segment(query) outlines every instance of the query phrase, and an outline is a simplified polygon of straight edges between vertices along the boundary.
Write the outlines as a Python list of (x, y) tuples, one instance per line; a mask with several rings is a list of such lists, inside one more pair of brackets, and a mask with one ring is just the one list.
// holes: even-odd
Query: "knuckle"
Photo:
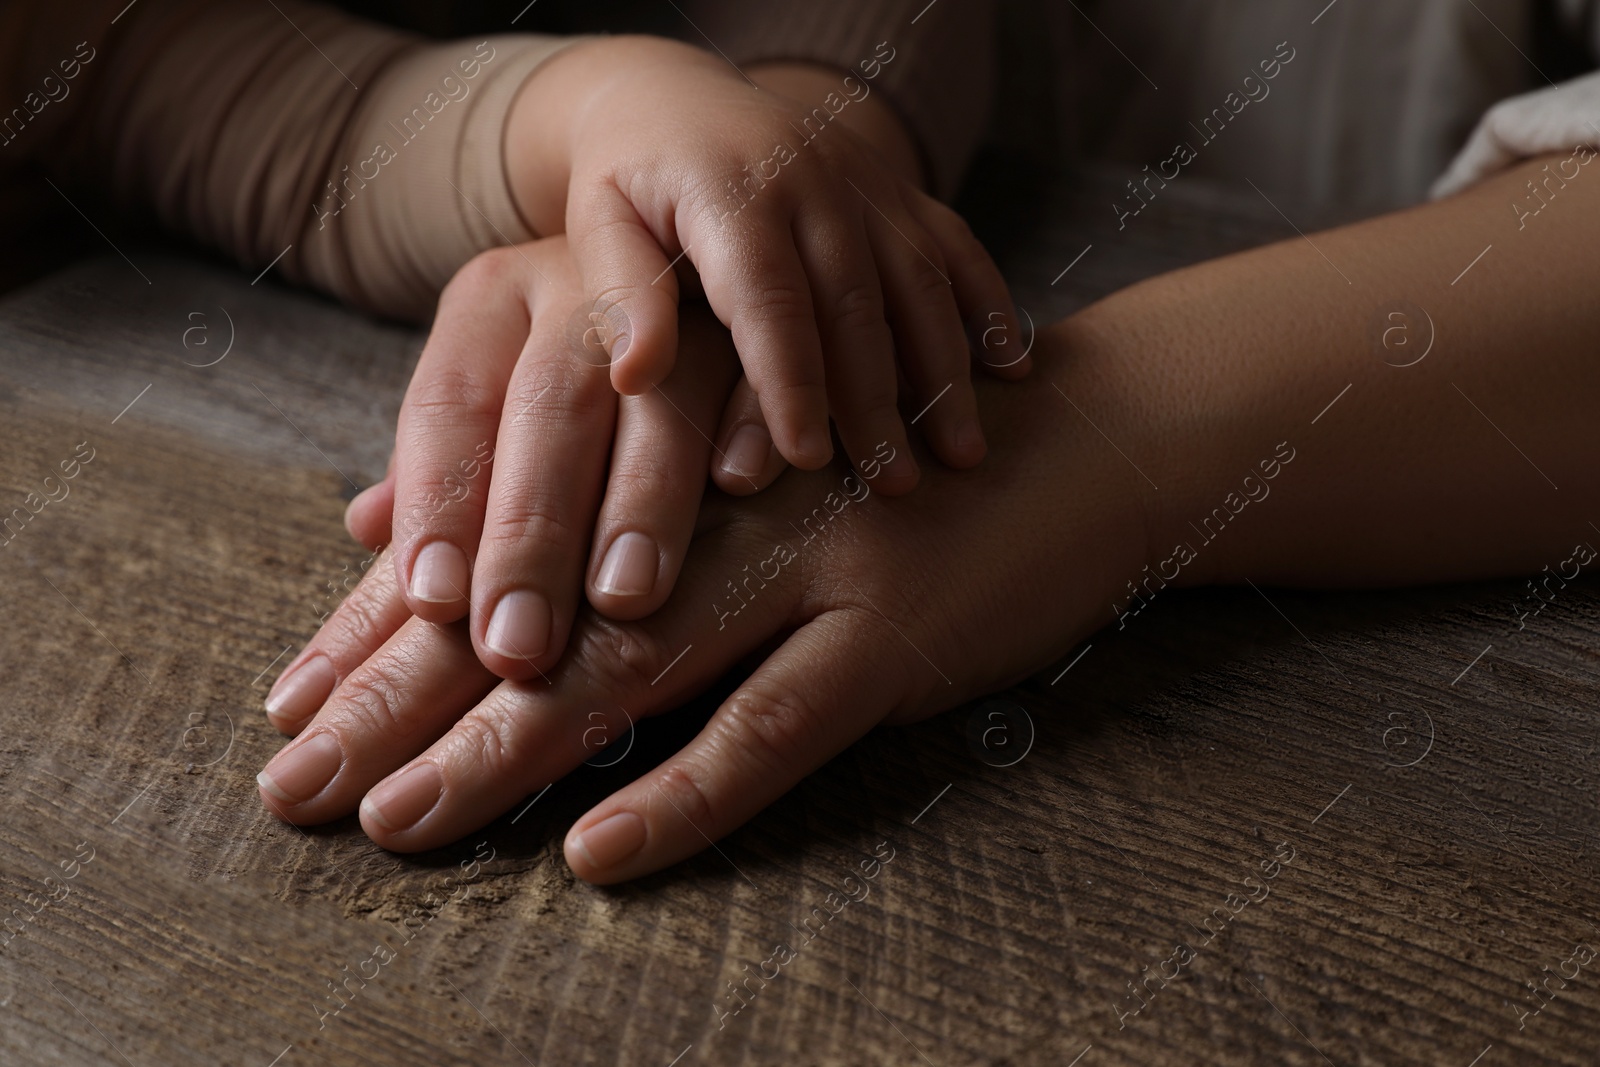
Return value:
[(597, 617), (586, 624), (584, 638), (575, 658), (581, 670), (609, 691), (619, 694), (642, 691), (652, 686), (671, 659), (658, 639), (640, 628)]
[(875, 285), (859, 283), (850, 286), (834, 300), (832, 319), (835, 329), (839, 331), (855, 331), (871, 329), (885, 324), (884, 307), (880, 291)]
[(413, 434), (429, 434), (438, 428), (492, 423), (498, 420), (503, 402), (503, 391), (488, 380), (451, 362), (445, 362), (431, 368), (425, 377), (415, 379), (405, 398), (402, 416), (411, 426)]
[(572, 359), (569, 363), (559, 363), (544, 370), (519, 390), (519, 394), (513, 399), (512, 425), (555, 428), (574, 423), (587, 423), (601, 416), (608, 401), (614, 402), (603, 374)]
[(395, 523), (394, 533), (397, 543), (408, 545), (442, 536), (461, 544), (477, 539), (472, 520), (476, 510), (457, 510), (477, 494), (480, 509), (485, 495), (476, 480), (448, 470), (439, 470), (413, 479), (406, 499), (396, 506), (397, 515), (404, 516)]
[(651, 502), (671, 498), (674, 480), (660, 464), (653, 461), (618, 464), (610, 473), (607, 487), (608, 503), (607, 510), (619, 518), (637, 515), (648, 522), (650, 515), (648, 509)]
[(625, 501), (648, 502), (656, 500), (670, 499), (684, 472), (672, 463), (655, 442), (636, 442), (618, 450), (610, 472), (607, 493), (614, 494)]
[(510, 246), (493, 248), (480, 253), (462, 265), (446, 286), (441, 298), (471, 299), (484, 290), (503, 287), (521, 287), (525, 263)]
[[(849, 193), (849, 185), (834, 176), (838, 175), (853, 174), (857, 181), (867, 184), (869, 194), (881, 191), (883, 179), (873, 160), (859, 147), (856, 141), (848, 137), (835, 139), (819, 137), (807, 145), (813, 151), (801, 154), (795, 165), (806, 168), (806, 173), (828, 178), (832, 184)], [(813, 112), (805, 112), (796, 121), (815, 116)]]
[(776, 775), (788, 773), (794, 761), (794, 755), (807, 735), (814, 733), (820, 724), (812, 704), (787, 687), (776, 687), (769, 681), (764, 689), (746, 688), (730, 697), (719, 716), (719, 729), (725, 746), (735, 758), (750, 761), (758, 771)]
[(497, 547), (515, 549), (536, 544), (544, 552), (570, 550), (577, 542), (579, 532), (570, 515), (565, 512), (562, 501), (546, 486), (533, 485), (522, 479), (517, 479), (505, 487), (485, 524), (484, 538)]
[(380, 622), (376, 606), (359, 588), (342, 601), (335, 610), (328, 626), (318, 636), (319, 643), (325, 643), (331, 656), (337, 661), (347, 656), (354, 658), (360, 655), (360, 650), (366, 648), (379, 631)]
[(703, 785), (711, 771), (691, 756), (681, 756), (661, 767), (657, 775), (655, 787), (683, 817), (699, 828), (713, 826), (716, 812), (709, 793)]
[(372, 662), (364, 669), (348, 677), (336, 693), (341, 709), (341, 717), (367, 734), (381, 736), (392, 734), (401, 722), (400, 709), (404, 698), (405, 684), (393, 674), (391, 665), (385, 662)]
[(758, 322), (786, 322), (806, 319), (814, 314), (810, 295), (793, 285), (762, 283), (752, 286), (740, 305), (739, 311)]
[(929, 259), (918, 256), (912, 265), (908, 280), (908, 295), (917, 302), (930, 302), (950, 298), (951, 292), (947, 269), (936, 249), (926, 249)]
[(514, 772), (528, 762), (522, 756), (522, 718), (512, 707), (500, 702), (487, 702), (459, 721), (452, 733), (452, 745), (459, 749), (466, 765), (473, 768), (473, 773), (485, 780), (496, 780)]

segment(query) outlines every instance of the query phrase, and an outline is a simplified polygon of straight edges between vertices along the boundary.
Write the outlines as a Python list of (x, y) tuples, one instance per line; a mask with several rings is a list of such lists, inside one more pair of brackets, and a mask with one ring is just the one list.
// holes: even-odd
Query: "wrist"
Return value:
[(589, 66), (585, 53), (603, 42), (578, 42), (543, 62), (522, 85), (506, 118), (503, 155), (508, 184), (518, 210), (531, 230), (540, 237), (563, 232), (566, 196), (571, 170), (573, 117), (583, 97)]
[[(1065, 584), (1057, 593), (1066, 601), (1084, 599), (1095, 607), (1096, 627), (1126, 610), (1130, 586), (1136, 587), (1162, 558), (1164, 503), (1147, 475), (1155, 475), (1150, 457), (1161, 442), (1160, 420), (1152, 415), (1139, 371), (1120, 349), (1114, 334), (1103, 331), (1093, 316), (1081, 312), (1040, 331), (1032, 352), (1036, 369), (1025, 383), (985, 383), (979, 387), (1003, 397), (1026, 397), (1026, 402), (984, 422), (996, 452), (1029, 457), (1023, 480), (1032, 487), (1039, 518), (1029, 523), (1070, 555), (1050, 578)], [(1085, 551), (1085, 530), (1092, 530), (1092, 551)]]
[(1143, 537), (1137, 590), (1118, 589), (1125, 603), (1136, 593), (1147, 601), (1159, 589), (1207, 586), (1229, 575), (1241, 532), (1222, 532), (1233, 520), (1290, 478), (1281, 477), (1296, 451), (1272, 418), (1262, 411), (1248, 383), (1231, 378), (1227, 354), (1209, 351), (1205, 304), (1181, 281), (1172, 285), (1168, 276), (1141, 283), (1095, 303), (1050, 328), (1068, 350), (1086, 400), (1071, 394), (1078, 407), (1063, 401), (1067, 416), (1096, 425), (1088, 446), (1104, 450), (1128, 472), (1127, 491), (1138, 512)]
[(522, 86), (506, 118), (504, 159), (513, 197), (527, 224), (541, 237), (565, 232), (565, 215), (569, 184), (580, 137), (590, 120), (593, 107), (614, 87), (623, 73), (633, 74), (666, 62), (682, 62), (684, 55), (702, 57), (700, 52), (680, 43), (642, 35), (588, 38), (568, 46), (541, 65)]
[[(1372, 295), (1326, 282), (1327, 263), (1300, 242), (1285, 242), (1151, 278), (1099, 301), (1058, 325), (1114, 384), (1108, 395), (1123, 399), (1101, 425), (1144, 474), (1138, 484), (1146, 523), (1149, 570), (1168, 586), (1187, 587), (1279, 578), (1301, 554), (1305, 531), (1345, 517), (1324, 507), (1322, 496), (1329, 485), (1346, 483), (1353, 472), (1333, 460), (1326, 443), (1331, 422), (1310, 421), (1373, 363), (1339, 326), (1365, 323)], [(1322, 325), (1317, 331), (1301, 328), (1308, 318)]]
[[(783, 61), (757, 64), (748, 67), (746, 73), (757, 86), (806, 110), (825, 106), (841, 125), (877, 152), (892, 173), (922, 190), (927, 188), (927, 176), (920, 149), (909, 128), (883, 93), (871, 91), (869, 80), (823, 65), (805, 62)], [(835, 111), (825, 103), (831, 97), (849, 104)], [(858, 92), (865, 85), (865, 95), (858, 96), (849, 89), (852, 83)]]

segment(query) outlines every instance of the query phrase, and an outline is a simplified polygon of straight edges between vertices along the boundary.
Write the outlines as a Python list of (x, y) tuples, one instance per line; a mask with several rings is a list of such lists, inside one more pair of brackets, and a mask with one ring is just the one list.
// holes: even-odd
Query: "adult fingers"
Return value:
[(760, 408), (759, 399), (746, 378), (740, 378), (723, 411), (721, 426), (715, 438), (718, 443), (711, 458), (711, 476), (720, 489), (731, 495), (742, 496), (753, 494), (769, 486), (788, 465), (775, 448)]
[(439, 311), (400, 410), (395, 456), (394, 558), (410, 610), (434, 623), (452, 621), (467, 613), (472, 562), (480, 539), (487, 480), (483, 467), (495, 440), (508, 380), (530, 330), (528, 268), (522, 249), (501, 249), (478, 256), (459, 271), (441, 295)]
[(388, 469), (383, 479), (358, 493), (347, 506), (344, 518), (346, 528), (354, 540), (374, 552), (391, 542), (394, 499), (393, 457), (391, 453)]
[(715, 247), (694, 258), (708, 301), (720, 320), (728, 326), (746, 375), (757, 394), (774, 445), (788, 462), (807, 470), (820, 468), (832, 458), (832, 444), (828, 426), (828, 398), (814, 302), (786, 215), (752, 208), (735, 224), (742, 233), (731, 241), (726, 234), (707, 234), (704, 239)]
[(829, 404), (847, 455), (860, 468), (879, 447), (888, 447), (896, 458), (879, 471), (874, 487), (891, 496), (912, 490), (919, 477), (896, 402), (897, 378), (893, 338), (886, 317), (883, 296), (864, 226), (857, 221), (846, 223), (825, 212), (803, 220), (797, 227), (799, 252), (813, 291), (816, 316), (821, 329)]
[(375, 559), (356, 588), (349, 594), (297, 657), (283, 670), (267, 694), (265, 705), (270, 720), (281, 732), (296, 733), (325, 702), (335, 687), (399, 629), (411, 615), (401, 593), (388, 550)]
[(1008, 288), (998, 267), (960, 214), (930, 198), (917, 194), (907, 195), (908, 208), (940, 246), (952, 285), (956, 302), (979, 362), (994, 375), (1011, 381), (1024, 377), (1031, 368), (1031, 357), (1024, 353), (1029, 339), (1022, 336)]
[(631, 879), (676, 863), (731, 832), (882, 720), (905, 696), (906, 679), (890, 666), (900, 661), (883, 636), (870, 632), (850, 610), (837, 610), (818, 617), (795, 633), (722, 705), (699, 735), (673, 758), (608, 798), (577, 821), (566, 837), (565, 855), (573, 871), (586, 880), (604, 885)]
[[(503, 682), (424, 753), (375, 787), (361, 805), (362, 824), (374, 841), (391, 850), (409, 852), (437, 847), (485, 824), (529, 794), (559, 779), (609, 741), (622, 737), (636, 719), (672, 709), (705, 688), (777, 630), (795, 610), (800, 582), (797, 549), (766, 544), (753, 526), (735, 522), (700, 534), (675, 594), (661, 610), (638, 622), (620, 623), (586, 612), (566, 656), (550, 675), (550, 685)], [(740, 581), (738, 598), (728, 592), (734, 579)], [(756, 559), (747, 576), (738, 565)]]
[(987, 449), (978, 420), (965, 332), (955, 301), (951, 281), (938, 244), (906, 213), (894, 221), (876, 210), (868, 220), (873, 253), (881, 272), (901, 366), (911, 387), (914, 424), (919, 424), (938, 458), (951, 467), (966, 468), (979, 462)]
[(382, 645), (345, 677), (310, 724), (268, 763), (257, 779), (262, 801), (284, 820), (303, 825), (320, 823), (349, 814), (372, 785), (433, 742), (497, 681), (478, 662), (464, 624), (432, 625), (412, 617)]
[(595, 529), (588, 581), (589, 602), (600, 612), (615, 619), (637, 619), (657, 609), (671, 592), (692, 536), (706, 479), (704, 473), (718, 416), (739, 366), (721, 328), (700, 319), (685, 332), (685, 344), (672, 374), (651, 393), (621, 399), (609, 478)]
[(677, 281), (662, 247), (623, 192), (609, 181), (591, 186), (568, 209), (568, 243), (583, 279), (584, 290), (590, 300), (592, 324), (600, 328), (602, 344), (609, 356), (611, 381), (617, 391), (630, 396), (647, 391), (665, 378), (671, 369), (677, 351)]
[(590, 534), (601, 496), (617, 406), (602, 353), (594, 344), (594, 334), (567, 320), (559, 310), (541, 308), (514, 375), (495, 449), (495, 468), (473, 582), (473, 637), (485, 666), (503, 678), (528, 678), (549, 669), (561, 655), (580, 599)]

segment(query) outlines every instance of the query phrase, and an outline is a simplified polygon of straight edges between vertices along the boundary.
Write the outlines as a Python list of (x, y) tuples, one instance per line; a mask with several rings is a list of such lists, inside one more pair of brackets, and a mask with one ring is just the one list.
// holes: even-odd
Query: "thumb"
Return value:
[(621, 191), (607, 182), (575, 204), (568, 221), (568, 242), (583, 279), (585, 295), (591, 302), (588, 318), (611, 359), (612, 386), (625, 395), (638, 395), (654, 387), (669, 374), (676, 355), (678, 287), (672, 265), (659, 242)]
[(698, 852), (734, 830), (887, 717), (907, 692), (902, 672), (884, 668), (898, 662), (897, 651), (882, 635), (871, 632), (850, 612), (835, 609), (801, 627), (723, 703), (704, 729), (679, 754), (607, 799), (577, 821), (565, 840), (564, 852), (575, 874), (595, 884), (613, 884), (661, 869)]
[(358, 493), (347, 506), (344, 518), (346, 529), (355, 540), (371, 551), (376, 551), (391, 542), (394, 499), (393, 456), (391, 452), (388, 470), (382, 480)]

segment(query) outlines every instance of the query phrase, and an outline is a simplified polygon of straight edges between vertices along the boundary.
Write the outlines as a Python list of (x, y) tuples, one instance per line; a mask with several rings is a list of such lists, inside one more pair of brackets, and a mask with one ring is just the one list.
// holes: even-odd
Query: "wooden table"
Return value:
[[(365, 557), (341, 530), (343, 502), (381, 473), (399, 399), (421, 339), (209, 261), (127, 246), (11, 294), (0, 303), (0, 399), (6, 508), (32, 491), (55, 493), (0, 551), (6, 624), (0, 685), (0, 890), (17, 932), (0, 949), (0, 1063), (39, 1064), (893, 1064), (1593, 1064), (1600, 1053), (1600, 965), (1574, 946), (1600, 947), (1596, 829), (1600, 599), (1592, 582), (1577, 581), (1519, 629), (1520, 581), (1382, 594), (1223, 590), (1177, 595), (992, 703), (872, 735), (714, 850), (642, 883), (604, 891), (574, 881), (560, 858), (561, 834), (588, 805), (695, 729), (704, 705), (651, 725), (628, 761), (563, 781), (531, 807), (439, 855), (400, 857), (376, 849), (351, 820), (303, 833), (264, 812), (252, 776), (282, 742), (260, 712), (266, 687)], [(1293, 231), (1261, 201), (1179, 187), (1120, 234), (1093, 181), (1057, 188), (1024, 232), (997, 236), (1022, 305), (1043, 322), (1140, 275)], [(893, 854), (863, 900), (813, 913), (879, 843)], [(733, 1017), (729, 983), (756, 972), (778, 942), (801, 942), (797, 955)], [(444, 880), (483, 840), (494, 853), (464, 895), (444, 899)], [(44, 477), (93, 450), (68, 483)]]

